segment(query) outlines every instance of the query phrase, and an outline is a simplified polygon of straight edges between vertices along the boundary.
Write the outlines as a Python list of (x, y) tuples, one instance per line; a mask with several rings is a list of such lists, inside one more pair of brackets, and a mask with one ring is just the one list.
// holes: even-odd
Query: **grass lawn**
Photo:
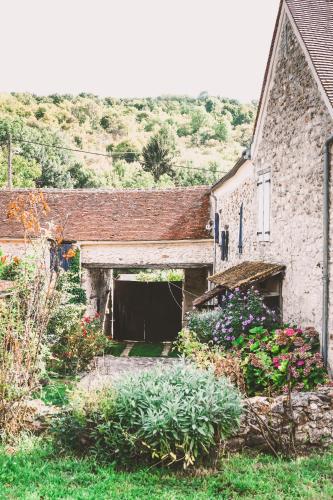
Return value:
[(117, 357), (121, 355), (126, 346), (126, 343), (112, 341), (111, 345), (109, 346), (105, 352), (105, 354), (110, 355), (117, 356)]
[(161, 343), (135, 343), (129, 354), (129, 356), (146, 357), (158, 357), (161, 355), (163, 348), (163, 344)]
[(333, 452), (288, 462), (265, 456), (253, 457), (239, 455), (222, 461), (220, 472), (210, 475), (192, 476), (152, 469), (133, 472), (117, 472), (112, 465), (103, 466), (90, 459), (81, 460), (71, 457), (55, 457), (51, 444), (40, 445), (36, 446), (13, 454), (7, 454), (4, 450), (0, 450), (0, 499), (43, 499), (47, 500), (60, 499), (117, 499), (122, 500), (147, 499), (151, 500), (214, 499), (296, 499), (327, 500), (333, 498)]
[(40, 389), (39, 391), (34, 394), (34, 397), (41, 399), (44, 403), (52, 405), (61, 406), (68, 404), (68, 395), (75, 385), (77, 381), (74, 377), (69, 377), (65, 378), (51, 378), (48, 384)]

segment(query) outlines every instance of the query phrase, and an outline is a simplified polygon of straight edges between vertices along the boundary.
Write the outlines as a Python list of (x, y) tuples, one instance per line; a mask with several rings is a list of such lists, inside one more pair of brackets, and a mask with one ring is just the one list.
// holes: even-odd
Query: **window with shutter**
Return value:
[(257, 234), (260, 241), (270, 241), (270, 209), (271, 185), (271, 181), (270, 172), (267, 172), (259, 175), (257, 184), (258, 206), (258, 227)]
[(258, 227), (257, 234), (260, 241), (263, 241), (264, 224), (263, 222), (264, 214), (263, 193), (263, 176), (259, 176), (257, 184), (258, 207)]
[(243, 202), (240, 207), (239, 218), (239, 240), (238, 244), (239, 254), (242, 254), (243, 252)]
[(270, 172), (263, 174), (263, 241), (270, 241), (270, 205), (271, 187), (271, 183)]

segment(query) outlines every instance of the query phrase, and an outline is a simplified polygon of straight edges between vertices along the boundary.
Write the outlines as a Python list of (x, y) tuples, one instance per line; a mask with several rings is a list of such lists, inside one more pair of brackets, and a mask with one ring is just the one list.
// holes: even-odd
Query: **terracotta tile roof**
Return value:
[[(139, 190), (42, 190), (51, 209), (47, 219), (64, 226), (64, 238), (69, 241), (89, 240), (120, 241), (142, 241), (198, 239), (212, 238), (206, 229), (210, 216), (209, 187), (200, 187), (165, 189)], [(28, 190), (0, 190), (0, 239), (13, 238), (19, 238), (23, 236), (21, 226), (15, 221), (7, 219), (7, 208), (10, 201), (20, 196), (26, 196)]]
[(269, 263), (245, 261), (238, 265), (230, 268), (225, 271), (216, 274), (208, 278), (212, 282), (222, 287), (232, 290), (236, 288), (248, 287), (275, 275), (282, 273), (286, 267), (282, 265)]
[(283, 5), (285, 3), (294, 21), (311, 59), (316, 72), (331, 104), (333, 107), (333, 0), (281, 0), (274, 31), (264, 78), (254, 130), (256, 130), (261, 109), (266, 86), (279, 24)]
[(333, 0), (286, 0), (287, 5), (303, 40), (320, 80), (332, 106), (333, 106)]

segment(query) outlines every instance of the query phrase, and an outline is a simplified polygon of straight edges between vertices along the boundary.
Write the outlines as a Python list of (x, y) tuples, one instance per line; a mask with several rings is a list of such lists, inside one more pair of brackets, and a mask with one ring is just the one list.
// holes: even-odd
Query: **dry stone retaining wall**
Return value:
[[(328, 386), (313, 392), (298, 392), (292, 393), (292, 413), (295, 426), (295, 441), (296, 449), (308, 451), (313, 447), (325, 447), (333, 443), (333, 386)], [(277, 441), (288, 442), (290, 429), (288, 416), (289, 404), (286, 394), (274, 398), (262, 397), (249, 398), (245, 404), (245, 411), (242, 418), (240, 430), (227, 444), (228, 450), (237, 451), (247, 448), (270, 451), (258, 424), (258, 416), (263, 424), (263, 429), (267, 426), (272, 429), (274, 437)]]

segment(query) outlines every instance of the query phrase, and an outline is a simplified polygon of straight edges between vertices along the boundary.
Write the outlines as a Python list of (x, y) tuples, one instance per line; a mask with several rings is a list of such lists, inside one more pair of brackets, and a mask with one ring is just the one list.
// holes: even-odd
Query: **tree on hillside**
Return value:
[[(28, 161), (23, 157), (19, 155), (14, 155), (12, 161), (13, 187), (31, 188), (36, 187), (36, 180), (40, 177), (41, 173), (41, 169), (35, 160)], [(6, 187), (8, 178), (7, 177), (8, 172), (7, 163), (7, 148), (3, 148), (3, 150), (0, 150), (0, 187)]]
[(192, 114), (191, 119), (191, 125), (190, 123), (191, 129), (193, 134), (197, 133), (200, 129), (201, 128), (206, 125), (207, 121), (207, 116), (205, 112), (205, 111), (198, 109)]
[[(14, 150), (13, 164), (14, 184), (18, 187), (32, 187), (32, 183), (39, 187), (63, 188), (82, 187), (90, 187), (91, 183), (91, 178), (83, 172), (75, 164), (73, 157), (70, 152), (62, 148), (65, 144), (59, 135), (47, 129), (43, 128), (30, 127), (26, 125), (20, 119), (0, 119), (0, 149), (4, 152), (7, 147), (7, 143), (8, 131), (12, 135)], [(84, 179), (87, 180), (88, 185), (82, 185)], [(15, 179), (15, 165), (17, 164), (16, 180)], [(30, 175), (26, 172), (31, 169)]]
[(112, 155), (114, 158), (114, 160), (119, 160), (124, 159), (127, 163), (131, 163), (135, 161), (138, 161), (140, 154), (140, 153), (137, 147), (130, 141), (126, 140), (121, 142), (112, 148)]
[(76, 162), (69, 167), (69, 173), (71, 177), (73, 188), (97, 188), (101, 186), (101, 181), (92, 170), (87, 167), (83, 166), (80, 162)]
[(166, 127), (162, 127), (158, 133), (151, 137), (147, 145), (143, 148), (142, 155), (143, 159), (142, 162), (142, 168), (151, 173), (157, 182), (163, 174), (167, 174), (172, 177), (176, 174), (173, 169), (173, 163), (177, 154), (175, 138), (171, 130)]

